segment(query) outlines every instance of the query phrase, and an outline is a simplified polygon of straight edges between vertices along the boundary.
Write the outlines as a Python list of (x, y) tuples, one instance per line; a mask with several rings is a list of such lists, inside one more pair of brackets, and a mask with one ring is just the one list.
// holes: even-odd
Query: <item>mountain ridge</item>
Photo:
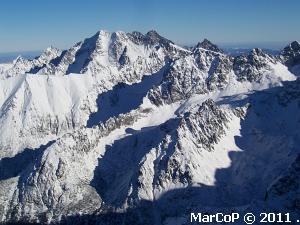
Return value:
[[(289, 193), (298, 193), (294, 186), (286, 184), (285, 180), (296, 182), (300, 139), (298, 129), (300, 118), (298, 64), (299, 49), (296, 42), (288, 46), (276, 57), (257, 48), (247, 54), (234, 57), (230, 56), (206, 39), (191, 49), (184, 49), (153, 31), (143, 34), (136, 32), (131, 33), (99, 31), (91, 37), (79, 42), (69, 49), (62, 51), (55, 48), (48, 48), (38, 57), (30, 61), (20, 57), (9, 66), (0, 67), (0, 219), (2, 223), (80, 224), (84, 223), (117, 224), (121, 221), (128, 224), (185, 224), (189, 222), (190, 212), (205, 211), (209, 212), (232, 211), (240, 212), (278, 209), (299, 215), (299, 207), (288, 207), (296, 201)], [(11, 164), (23, 165), (13, 169)]]

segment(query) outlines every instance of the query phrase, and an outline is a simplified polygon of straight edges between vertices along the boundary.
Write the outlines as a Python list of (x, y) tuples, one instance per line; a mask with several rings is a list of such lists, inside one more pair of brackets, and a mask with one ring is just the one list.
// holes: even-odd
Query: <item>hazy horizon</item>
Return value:
[(144, 33), (153, 29), (165, 37), (181, 45), (191, 45), (205, 38), (220, 45), (231, 45), (235, 43), (270, 43), (287, 43), (294, 40), (299, 40), (300, 30), (295, 28), (299, 27), (300, 17), (298, 10), (300, 6), (300, 1), (294, 0), (264, 0), (240, 1), (230, 0), (198, 1), (194, 0), (180, 1), (167, 0), (163, 1), (154, 0), (150, 2), (131, 0), (124, 1), (118, 0), (113, 2), (90, 0), (83, 1), (77, 0), (71, 2), (58, 0), (44, 2), (14, 0), (2, 2), (0, 10), (0, 25), (2, 32), (0, 36), (0, 52), (13, 52), (42, 50), (51, 45), (63, 49), (67, 49), (77, 42), (94, 34), (99, 30), (121, 31), (130, 32), (136, 30)]
[[(278, 51), (282, 49), (292, 41), (288, 41), (290, 42), (281, 42), (251, 43), (213, 43), (216, 44), (221, 48), (225, 50), (228, 49), (249, 49), (258, 48), (267, 49), (271, 50)], [(13, 60), (19, 55), (21, 55), (26, 58), (31, 59), (40, 55), (45, 49), (39, 49), (37, 50), (29, 50), (25, 51), (19, 50), (21, 51), (5, 52), (0, 52), (0, 63), (2, 63), (9, 62)], [(181, 46), (191, 47), (197, 44), (197, 41), (196, 43), (190, 44), (183, 44), (175, 43)], [(56, 47), (55, 45), (51, 45), (51, 46)], [(64, 49), (60, 49), (63, 50), (68, 49), (66, 48)], [(70, 48), (72, 45), (71, 43)], [(203, 40), (198, 40), (201, 41)]]
[[(286, 46), (293, 41), (299, 41), (297, 40), (289, 40), (291, 41), (273, 42), (244, 42), (246, 43), (240, 42), (228, 42), (222, 43), (212, 42), (217, 45), (221, 48), (236, 48), (241, 49), (258, 48), (276, 50), (280, 50), (284, 48)], [(0, 50), (0, 56), (3, 55), (7, 55), (24, 54), (33, 54), (37, 53), (39, 54), (43, 51), (48, 47), (52, 46), (57, 48), (59, 48), (54, 45), (56, 44), (52, 44), (48, 46), (47, 45), (44, 49), (40, 49), (22, 50), (22, 49), (15, 51), (7, 51), (1, 52)], [(203, 41), (203, 39), (193, 43), (174, 43), (180, 46), (187, 47), (191, 47), (195, 45), (199, 42)], [(71, 43), (65, 48), (60, 48), (58, 49), (64, 50), (68, 49), (74, 45), (79, 41), (83, 41), (84, 39), (80, 40), (77, 41), (77, 42)], [(170, 39), (172, 42), (173, 40), (168, 37), (164, 37)]]

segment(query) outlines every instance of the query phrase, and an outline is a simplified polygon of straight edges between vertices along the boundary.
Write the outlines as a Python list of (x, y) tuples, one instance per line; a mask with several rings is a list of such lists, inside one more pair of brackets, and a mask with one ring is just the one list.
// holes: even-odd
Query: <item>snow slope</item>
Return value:
[(0, 100), (1, 110), (0, 123), (1, 131), (0, 142), (2, 150), (0, 156), (12, 156), (21, 150), (27, 147), (33, 148), (38, 146), (42, 143), (46, 143), (50, 140), (69, 130), (84, 125), (91, 111), (95, 110), (95, 105), (94, 103), (96, 96), (91, 93), (94, 83), (91, 76), (72, 75), (71, 77), (44, 76), (27, 74), (13, 77), (0, 82)]
[(279, 56), (271, 56), (259, 49), (252, 50), (249, 54), (233, 57), (227, 55), (215, 45), (205, 40), (189, 50), (182, 48), (153, 31), (143, 34), (136, 32), (131, 33), (99, 31), (95, 35), (76, 44), (68, 50), (60, 51), (50, 47), (39, 57), (30, 61), (19, 57), (11, 64), (0, 64), (0, 222), (11, 222), (56, 223), (62, 221), (67, 224), (97, 223), (102, 224), (184, 224), (189, 222), (190, 212), (251, 211), (255, 212), (259, 209), (287, 211), (299, 215), (299, 208), (295, 204), (298, 189), (294, 188), (298, 174), (297, 170), (300, 139), (298, 132), (300, 117), (299, 91), (300, 84), (294, 71), (298, 66), (299, 51), (297, 41), (287, 46)]

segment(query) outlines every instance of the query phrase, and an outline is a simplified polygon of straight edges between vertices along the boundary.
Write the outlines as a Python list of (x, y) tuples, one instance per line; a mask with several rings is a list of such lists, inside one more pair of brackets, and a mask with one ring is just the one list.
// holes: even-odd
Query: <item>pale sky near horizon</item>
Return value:
[(53, 0), (49, 1), (27, 0), (2, 0), (0, 6), (0, 52), (28, 51), (41, 50), (51, 45), (63, 49), (67, 48), (79, 41), (94, 34), (101, 29), (112, 31), (122, 30), (128, 32), (137, 30), (143, 33), (153, 29), (158, 31), (161, 35), (181, 45), (191, 45), (206, 38), (216, 43), (232, 45), (249, 45), (257, 43), (269, 45), (281, 45), (300, 38), (300, 0), (294, 0), (176, 0), (154, 0), (150, 1), (126, 0), (103, 1), (91, 0)]

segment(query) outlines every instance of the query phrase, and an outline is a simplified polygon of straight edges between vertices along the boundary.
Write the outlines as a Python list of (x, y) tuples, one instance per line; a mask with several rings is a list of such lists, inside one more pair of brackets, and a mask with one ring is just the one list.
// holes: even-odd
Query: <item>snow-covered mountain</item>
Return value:
[(190, 49), (183, 48), (153, 31), (143, 34), (136, 32), (131, 33), (101, 31), (63, 51), (50, 47), (35, 59), (29, 60), (19, 57), (11, 63), (0, 64), (0, 222), (22, 223), (113, 224), (189, 224), (190, 212), (209, 212), (232, 211), (243, 212), (264, 210), (289, 212), (299, 216), (300, 209), (297, 204), (299, 192), (298, 169), (300, 136), (298, 130), (300, 126), (300, 82), (297, 78), (299, 64), (299, 42), (293, 42), (277, 56), (272, 56), (259, 49), (254, 49), (247, 54), (234, 57), (225, 54), (223, 50), (206, 39)]
[(26, 59), (21, 56), (18, 56), (12, 63), (8, 63), (1, 66), (0, 67), (0, 73), (2, 80), (4, 76), (4, 78), (16, 76), (20, 74), (23, 74), (29, 72), (35, 72), (36, 69), (42, 67), (47, 64), (52, 60), (61, 55), (61, 51), (58, 49), (53, 47), (49, 47), (38, 57), (34, 58), (36, 59), (30, 60)]

